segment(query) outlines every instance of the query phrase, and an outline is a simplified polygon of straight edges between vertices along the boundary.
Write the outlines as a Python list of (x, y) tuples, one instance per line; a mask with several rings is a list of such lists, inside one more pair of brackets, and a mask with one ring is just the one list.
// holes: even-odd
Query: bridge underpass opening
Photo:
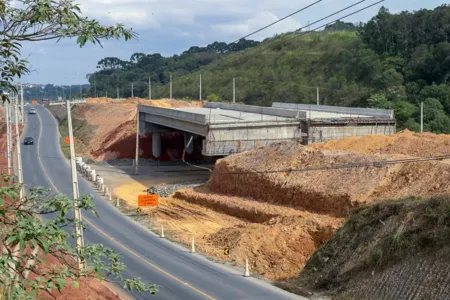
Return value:
[[(184, 157), (186, 161), (198, 161), (205, 160), (202, 154), (202, 145), (203, 137), (180, 131), (167, 131), (165, 132), (150, 132), (142, 133), (140, 137), (140, 157), (150, 159), (161, 161), (181, 161), (182, 159), (183, 152), (188, 145)], [(189, 145), (188, 143), (192, 137), (192, 140)]]

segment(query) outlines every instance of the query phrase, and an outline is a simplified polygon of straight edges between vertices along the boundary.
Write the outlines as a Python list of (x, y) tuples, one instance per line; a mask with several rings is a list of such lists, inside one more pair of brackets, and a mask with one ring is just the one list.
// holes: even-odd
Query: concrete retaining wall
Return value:
[(295, 140), (300, 140), (302, 135), (300, 125), (297, 123), (290, 123), (277, 126), (275, 125), (269, 126), (265, 125), (261, 126), (233, 127), (218, 127), (211, 126), (207, 136), (203, 143), (203, 147), (202, 154), (208, 156), (219, 156), (232, 154), (254, 149), (260, 147), (269, 145), (276, 142)]
[(273, 108), (306, 111), (314, 111), (321, 112), (336, 113), (355, 116), (356, 115), (385, 117), (394, 118), (393, 110), (382, 109), (368, 108), (341, 107), (337, 106), (316, 105), (304, 104), (290, 103), (286, 103), (274, 102), (272, 105)]
[(325, 142), (332, 139), (340, 139), (355, 136), (364, 136), (374, 134), (391, 135), (395, 133), (396, 128), (395, 124), (382, 124), (354, 125), (341, 126), (333, 125), (314, 125), (314, 124), (309, 127), (308, 131), (307, 144), (318, 142)]

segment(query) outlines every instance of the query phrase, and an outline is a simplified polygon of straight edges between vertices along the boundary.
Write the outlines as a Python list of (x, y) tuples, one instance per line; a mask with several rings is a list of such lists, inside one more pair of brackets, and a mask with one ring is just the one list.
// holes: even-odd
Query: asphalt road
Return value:
[[(89, 224), (84, 236), (85, 243), (95, 243), (102, 244), (113, 249), (121, 254), (123, 262), (128, 266), (127, 277), (141, 277), (144, 281), (158, 284), (159, 292), (153, 297), (148, 294), (142, 295), (135, 293), (130, 294), (131, 298), (138, 299), (268, 299), (307, 299), (286, 292), (273, 286), (269, 283), (252, 277), (244, 278), (241, 271), (227, 266), (212, 262), (197, 254), (191, 254), (188, 250), (155, 235), (122, 214), (95, 191), (89, 182), (78, 175), (80, 195), (92, 195), (100, 218), (83, 211), (83, 220)], [(37, 115), (28, 115), (26, 109), (26, 124), (24, 136), (33, 136), (36, 144), (29, 146), (22, 145), (23, 172), (25, 184), (29, 186), (41, 186), (66, 195), (72, 195), (71, 184), (71, 173), (68, 159), (64, 158), (59, 145), (59, 133), (56, 121), (48, 110), (43, 107), (37, 106)]]

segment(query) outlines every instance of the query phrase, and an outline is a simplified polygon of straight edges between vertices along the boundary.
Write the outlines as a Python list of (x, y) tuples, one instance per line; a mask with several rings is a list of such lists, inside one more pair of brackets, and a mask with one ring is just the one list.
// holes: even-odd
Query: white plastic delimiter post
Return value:
[(248, 259), (246, 256), (245, 261), (245, 268), (244, 277), (248, 277), (250, 276), (249, 267)]
[(164, 232), (164, 228), (162, 224), (161, 226), (161, 236), (159, 237), (164, 238), (165, 237)]

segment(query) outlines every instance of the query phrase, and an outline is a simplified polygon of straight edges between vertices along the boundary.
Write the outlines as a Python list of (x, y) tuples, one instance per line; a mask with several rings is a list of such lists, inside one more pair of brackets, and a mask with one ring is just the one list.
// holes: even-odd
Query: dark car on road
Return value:
[(24, 145), (33, 145), (34, 143), (33, 137), (25, 137), (24, 140)]

